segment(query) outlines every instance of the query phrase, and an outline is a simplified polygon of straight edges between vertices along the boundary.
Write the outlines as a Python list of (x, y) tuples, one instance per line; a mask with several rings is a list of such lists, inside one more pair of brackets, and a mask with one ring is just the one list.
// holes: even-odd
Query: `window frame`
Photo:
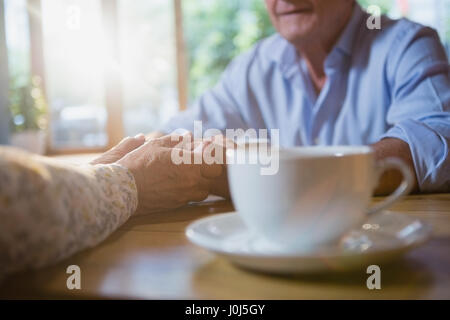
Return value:
[(9, 85), (8, 58), (7, 45), (6, 40), (5, 5), (4, 0), (0, 0), (0, 144), (4, 144), (8, 143), (10, 138), (9, 125), (10, 118), (9, 109), (9, 103), (8, 99)]
[[(55, 148), (52, 142), (51, 129), (52, 123), (50, 115), (48, 115), (47, 138), (47, 143), (46, 154), (51, 155), (61, 155), (79, 153), (94, 153), (103, 152), (117, 144), (122, 139), (124, 134), (123, 111), (123, 84), (120, 78), (120, 74), (112, 68), (105, 69), (105, 105), (107, 113), (106, 132), (108, 139), (107, 145), (103, 147), (63, 148)], [(47, 98), (45, 70), (45, 64), (42, 20), (38, 18), (42, 12), (42, 4), (41, 0), (27, 0), (27, 13), (29, 21), (31, 67), (31, 75), (38, 76), (42, 79), (42, 90)], [(179, 110), (184, 110), (187, 105), (188, 98), (187, 55), (183, 29), (183, 21), (182, 0), (173, 0), (173, 6), (172, 4), (175, 27), (175, 39), (177, 82), (177, 86)], [(119, 62), (119, 41), (118, 0), (101, 0), (102, 22), (109, 41), (107, 45), (110, 51), (118, 53), (113, 57)], [(32, 10), (33, 14), (29, 14)]]

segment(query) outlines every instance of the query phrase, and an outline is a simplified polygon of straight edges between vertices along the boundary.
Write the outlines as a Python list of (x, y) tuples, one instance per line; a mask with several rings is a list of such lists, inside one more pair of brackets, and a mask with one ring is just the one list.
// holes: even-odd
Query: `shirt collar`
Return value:
[(360, 28), (360, 26), (364, 12), (356, 1), (353, 10), (352, 16), (346, 27), (342, 33), (335, 46), (337, 48), (341, 50), (348, 55), (351, 56), (354, 43), (357, 33)]
[(286, 75), (291, 68), (295, 66), (298, 59), (298, 55), (294, 46), (290, 44), (287, 40), (283, 38), (280, 34), (277, 34), (270, 38), (269, 37), (269, 42), (267, 47), (265, 51), (269, 59), (276, 63), (284, 74)]

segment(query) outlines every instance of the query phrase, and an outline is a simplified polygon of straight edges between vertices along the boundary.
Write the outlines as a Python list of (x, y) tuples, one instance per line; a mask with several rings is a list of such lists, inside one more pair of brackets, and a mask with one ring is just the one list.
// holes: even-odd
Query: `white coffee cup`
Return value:
[[(269, 241), (286, 251), (307, 251), (336, 240), (352, 228), (363, 222), (369, 214), (375, 213), (391, 205), (401, 197), (409, 193), (413, 183), (413, 177), (409, 168), (397, 158), (389, 158), (379, 162), (375, 162), (373, 148), (365, 146), (299, 147), (284, 149), (272, 148), (269, 154), (258, 152), (258, 148), (240, 147), (233, 150), (227, 150), (228, 177), (232, 199), (236, 209), (251, 232), (265, 241)], [(381, 174), (388, 169), (398, 169), (403, 175), (403, 181), (399, 187), (382, 202), (368, 209), (371, 196)], [(263, 167), (267, 167), (268, 160), (279, 161), (278, 171), (273, 175), (262, 174)]]

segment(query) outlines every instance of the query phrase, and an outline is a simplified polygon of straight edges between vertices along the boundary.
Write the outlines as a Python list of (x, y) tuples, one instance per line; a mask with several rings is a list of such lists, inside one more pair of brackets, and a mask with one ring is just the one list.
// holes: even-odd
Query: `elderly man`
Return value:
[[(260, 42), (250, 51), (236, 58), (225, 71), (219, 83), (211, 90), (203, 95), (191, 108), (173, 118), (161, 130), (162, 134), (181, 128), (192, 130), (194, 120), (202, 120), (204, 129), (215, 128), (221, 130), (232, 128), (279, 129), (281, 146), (312, 145), (372, 145), (378, 159), (394, 156), (406, 162), (416, 174), (416, 189), (425, 192), (450, 191), (450, 161), (448, 156), (450, 139), (450, 84), (448, 59), (435, 31), (405, 19), (397, 20), (381, 17), (381, 29), (369, 29), (367, 22), (371, 17), (353, 0), (266, 0), (267, 10), (278, 33)], [(400, 177), (393, 173), (383, 176), (378, 193), (390, 192), (397, 183)]]

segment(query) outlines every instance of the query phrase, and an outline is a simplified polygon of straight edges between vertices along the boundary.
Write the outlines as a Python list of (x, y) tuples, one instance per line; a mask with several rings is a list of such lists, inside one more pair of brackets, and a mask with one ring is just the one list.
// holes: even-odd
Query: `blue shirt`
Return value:
[(192, 131), (194, 120), (202, 120), (204, 129), (215, 128), (223, 131), (227, 129), (279, 129), (280, 146), (317, 145), (369, 145), (387, 137), (402, 139), (409, 144), (418, 180), (420, 191), (450, 191), (450, 70), (446, 54), (435, 31), (406, 19), (392, 20), (383, 16), (380, 30), (366, 28), (367, 14), (356, 4), (352, 17), (333, 49), (327, 57), (324, 66), (328, 81), (317, 96), (304, 61), (291, 44), (277, 34), (260, 42), (248, 52), (234, 59), (224, 72), (218, 84), (202, 96), (186, 111), (172, 118), (160, 131), (167, 133), (182, 128)]

